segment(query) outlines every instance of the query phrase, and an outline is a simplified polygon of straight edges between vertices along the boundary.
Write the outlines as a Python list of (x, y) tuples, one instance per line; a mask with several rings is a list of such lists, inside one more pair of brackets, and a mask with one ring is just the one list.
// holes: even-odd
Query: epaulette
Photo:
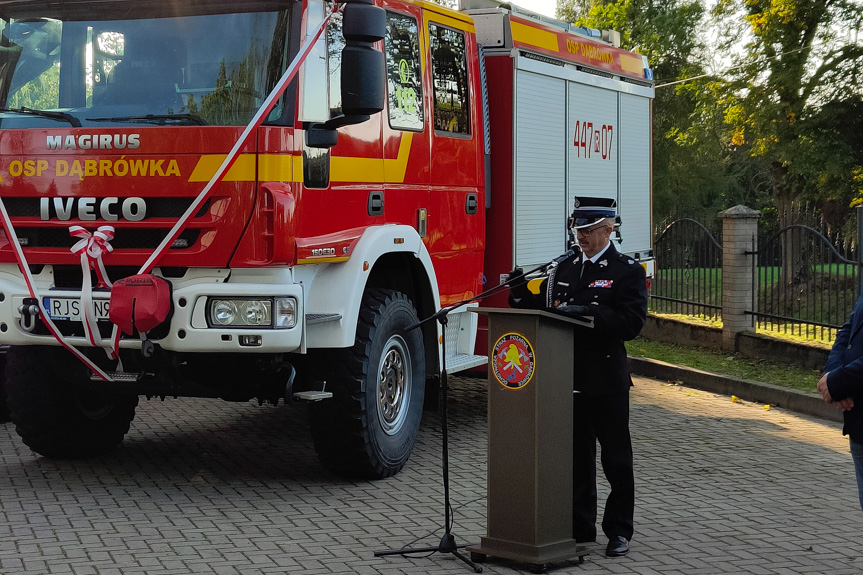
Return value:
[(622, 253), (618, 253), (617, 255), (619, 259), (629, 265), (640, 265), (640, 263), (638, 262), (630, 256), (626, 254)]

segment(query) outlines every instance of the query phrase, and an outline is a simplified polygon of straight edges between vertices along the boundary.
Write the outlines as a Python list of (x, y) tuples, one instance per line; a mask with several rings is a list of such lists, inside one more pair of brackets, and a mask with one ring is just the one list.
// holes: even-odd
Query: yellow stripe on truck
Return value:
[(651, 278), (655, 273), (655, 260), (649, 260), (644, 262), (640, 262), (645, 271), (646, 277)]
[(511, 25), (513, 40), (524, 44), (528, 44), (551, 51), (559, 51), (558, 37), (555, 33), (543, 30), (517, 22), (511, 20)]
[[(256, 177), (256, 156), (253, 154), (241, 154), (225, 175), (222, 181), (254, 181)], [(202, 155), (189, 178), (188, 182), (208, 182), (215, 174), (227, 156), (225, 155)]]
[[(331, 156), (330, 178), (332, 182), (385, 183), (404, 183), (413, 135), (410, 131), (402, 134), (397, 157), (391, 159)], [(282, 154), (261, 154), (258, 158), (258, 172), (260, 181), (288, 182), (303, 180), (302, 157)], [(220, 167), (226, 155), (202, 155), (189, 178), (188, 182), (208, 182)], [(225, 181), (255, 181), (255, 154), (244, 154), (239, 156), (234, 164), (223, 179)]]
[(410, 131), (402, 133), (397, 157), (392, 159), (360, 158), (336, 156), (331, 157), (331, 181), (336, 182), (389, 183), (401, 183), (405, 182), (405, 177), (413, 135)]
[(395, 159), (384, 160), (385, 183), (404, 183), (413, 135), (410, 131), (402, 134), (398, 154)]
[(344, 262), (349, 260), (349, 256), (342, 256), (338, 257), (325, 257), (303, 258), (299, 258), (297, 261), (298, 264), (306, 264), (329, 263), (335, 263)]
[[(259, 177), (261, 181), (282, 182), (289, 182), (293, 181), (293, 173), (302, 173), (301, 157), (297, 156), (270, 154), (262, 154), (259, 158)], [(296, 172), (295, 159), (299, 165), (299, 171)]]
[(641, 58), (629, 56), (624, 54), (620, 54), (620, 66), (624, 71), (640, 75), (644, 75), (644, 66), (643, 61)]
[(384, 170), (383, 159), (377, 158), (337, 157), (331, 157), (331, 162), (330, 179), (334, 182), (345, 182), (347, 181), (365, 183), (374, 183), (383, 181), (383, 174)]

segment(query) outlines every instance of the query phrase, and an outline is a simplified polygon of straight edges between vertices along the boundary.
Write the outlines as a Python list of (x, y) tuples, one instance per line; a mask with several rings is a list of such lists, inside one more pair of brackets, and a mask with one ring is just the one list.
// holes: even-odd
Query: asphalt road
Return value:
[[(299, 573), (318, 574), (470, 573), (470, 569), (450, 555), (374, 557), (374, 551), (413, 546), (436, 546), (443, 532), (443, 491), (440, 468), (441, 426), (436, 413), (427, 412), (415, 451), (406, 469), (394, 478), (375, 482), (344, 480), (321, 467), (313, 451), (304, 405), (272, 407), (189, 399), (142, 401), (125, 443), (110, 455), (86, 461), (53, 461), (34, 454), (20, 442), (11, 423), (0, 427), (0, 574), (149, 575), (200, 573), (229, 574)], [(628, 557), (611, 559), (603, 556), (605, 540), (602, 535), (583, 564), (569, 561), (553, 565), (549, 573), (626, 573), (675, 575), (752, 574), (858, 574), (863, 572), (863, 513), (858, 506), (852, 461), (838, 423), (687, 388), (638, 377), (632, 396), (632, 427), (636, 456), (636, 534)], [(450, 377), (450, 471), (455, 537), (460, 544), (475, 543), (485, 534), (486, 396), (484, 380)], [(493, 558), (485, 564), (485, 573), (523, 573), (525, 566)], [(600, 498), (608, 492), (601, 480)]]

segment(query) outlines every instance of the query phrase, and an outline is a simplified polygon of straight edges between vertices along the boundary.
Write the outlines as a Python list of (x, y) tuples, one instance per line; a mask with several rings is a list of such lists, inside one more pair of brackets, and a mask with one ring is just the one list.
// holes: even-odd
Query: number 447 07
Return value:
[(577, 157), (592, 158), (596, 157), (605, 160), (610, 160), (612, 155), (614, 129), (612, 125), (600, 124), (594, 125), (594, 122), (580, 121), (576, 121), (575, 128), (575, 132), (573, 144), (577, 152)]

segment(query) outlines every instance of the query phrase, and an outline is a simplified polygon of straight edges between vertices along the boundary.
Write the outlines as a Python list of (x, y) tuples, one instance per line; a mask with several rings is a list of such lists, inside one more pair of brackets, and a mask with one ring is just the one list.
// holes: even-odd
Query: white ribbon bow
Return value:
[(80, 256), (81, 267), (83, 276), (81, 295), (82, 317), (85, 335), (92, 345), (105, 348), (109, 357), (115, 357), (110, 343), (103, 339), (99, 331), (93, 303), (93, 289), (90, 270), (95, 270), (98, 283), (96, 288), (111, 288), (112, 284), (109, 279), (101, 256), (114, 250), (110, 243), (114, 236), (114, 228), (110, 226), (100, 226), (93, 234), (81, 226), (75, 225), (69, 228), (70, 235), (80, 239), (70, 249), (75, 254)]

